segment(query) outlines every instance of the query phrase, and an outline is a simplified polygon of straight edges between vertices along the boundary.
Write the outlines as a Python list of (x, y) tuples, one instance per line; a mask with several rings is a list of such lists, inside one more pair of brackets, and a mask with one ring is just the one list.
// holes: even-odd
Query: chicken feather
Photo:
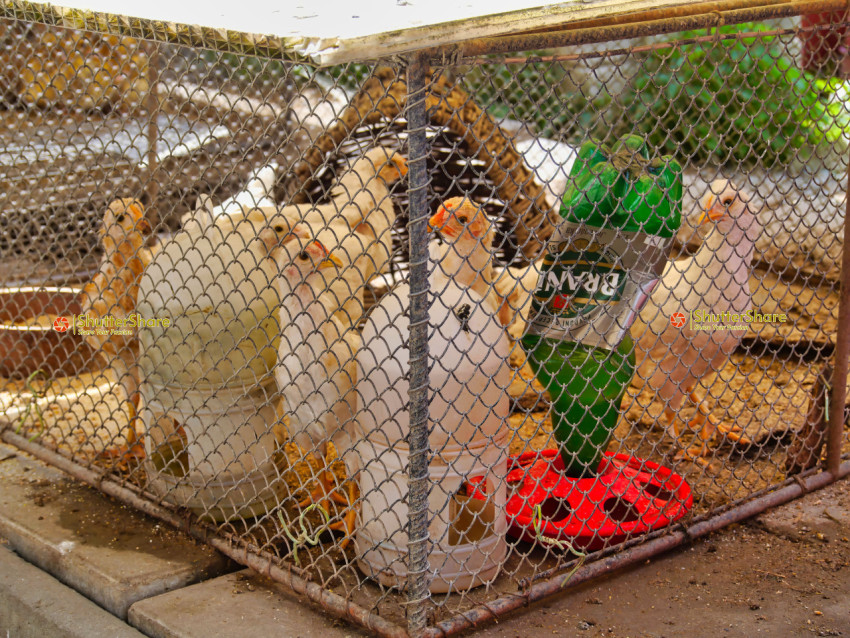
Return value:
[(429, 230), (438, 233), (446, 240), (442, 243), (430, 242), (429, 249), (431, 260), (436, 266), (431, 278), (432, 289), (438, 294), (447, 287), (449, 281), (473, 290), (484, 298), (490, 307), (488, 312), (498, 318), (503, 326), (509, 322), (509, 310), (495, 283), (492, 248), (495, 234), (492, 224), (483, 209), (476, 207), (470, 199), (456, 196), (445, 201), (429, 221)]
[(322, 271), (328, 292), (335, 298), (337, 318), (348, 324), (356, 325), (364, 313), (364, 287), (375, 275), (387, 271), (392, 257), (392, 230), (396, 217), (395, 209), (389, 194), (389, 186), (407, 173), (407, 167), (403, 156), (381, 147), (375, 147), (355, 161), (350, 169), (342, 174), (332, 191), (333, 200), (326, 204), (297, 204), (283, 207), (269, 206), (253, 208), (245, 216), (222, 218), (215, 225), (223, 232), (238, 232), (246, 238), (246, 246), (266, 227), (288, 229), (303, 223), (312, 235), (343, 261), (344, 265), (339, 271)]
[[(319, 465), (324, 467), (328, 452), (328, 444), (332, 441), (350, 479), (354, 479), (359, 468), (358, 458), (353, 449), (356, 439), (356, 356), (361, 340), (355, 330), (335, 317), (327, 296), (322, 294), (325, 280), (320, 275), (321, 270), (334, 270), (344, 264), (311, 235), (304, 225), (278, 231), (273, 227), (261, 231), (259, 238), (280, 270), (277, 282), (282, 303), (280, 309), (281, 338), (275, 376), (283, 401), (290, 437), (307, 453), (318, 458)], [(349, 535), (354, 530), (353, 489), (349, 484), (349, 497), (334, 496), (333, 479), (328, 470), (320, 472), (320, 486), (305, 503), (322, 501), (325, 496), (346, 505), (348, 510), (341, 524)]]

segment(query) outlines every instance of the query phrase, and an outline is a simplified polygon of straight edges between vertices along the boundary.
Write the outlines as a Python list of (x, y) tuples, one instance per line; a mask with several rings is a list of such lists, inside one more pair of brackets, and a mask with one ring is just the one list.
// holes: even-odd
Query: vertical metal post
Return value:
[(426, 132), (426, 96), (428, 76), (428, 58), (422, 54), (414, 54), (409, 60), (407, 72), (408, 169), (410, 211), (409, 215), (410, 311), (409, 359), (410, 365), (409, 400), (410, 433), (409, 438), (409, 475), (408, 582), (408, 631), (411, 637), (420, 636), (427, 626), (427, 602), (429, 595), (428, 565), (429, 543), (428, 525), (429, 465), (429, 352), (428, 348), (429, 316), (429, 284), (427, 220), (429, 215), (427, 158), (429, 154)]
[(827, 458), (826, 469), (836, 478), (840, 464), (842, 442), (844, 434), (845, 406), (847, 395), (846, 388), (850, 363), (850, 162), (848, 162), (848, 179), (845, 212), (838, 325), (833, 361), (833, 373), (831, 394), (830, 399), (831, 403), (828, 415), (829, 423), (827, 438)]
[(156, 218), (149, 217), (149, 221), (154, 225), (159, 224), (158, 206), (159, 188), (155, 174), (158, 168), (157, 153), (157, 141), (159, 136), (157, 119), (159, 111), (159, 103), (157, 91), (159, 54), (159, 43), (149, 41), (146, 45), (148, 56), (148, 91), (145, 101), (145, 110), (149, 118), (147, 130), (148, 151), (146, 159), (147, 167), (147, 182), (144, 187), (149, 201), (147, 208)]

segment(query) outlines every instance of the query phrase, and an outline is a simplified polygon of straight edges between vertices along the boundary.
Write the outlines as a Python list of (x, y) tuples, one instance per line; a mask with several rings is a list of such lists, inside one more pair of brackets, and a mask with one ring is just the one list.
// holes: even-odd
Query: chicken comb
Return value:
[(144, 217), (144, 210), (141, 204), (135, 199), (127, 208), (128, 211), (141, 218)]
[(318, 240), (314, 239), (310, 244), (317, 247), (320, 251), (323, 257), (327, 257), (330, 254), (327, 248)]

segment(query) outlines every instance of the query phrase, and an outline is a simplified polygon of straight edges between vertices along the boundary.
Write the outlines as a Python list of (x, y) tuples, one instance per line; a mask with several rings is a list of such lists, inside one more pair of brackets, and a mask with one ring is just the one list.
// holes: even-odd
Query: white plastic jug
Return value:
[[(458, 591), (489, 582), (496, 576), (506, 556), (506, 448), (509, 399), (506, 391), (510, 381), (509, 343), (502, 327), (486, 309), (479, 294), (451, 287), (440, 294), (440, 303), (432, 306), (429, 348), (433, 361), (430, 373), (430, 386), (435, 392), (428, 407), (432, 429), (428, 441), (434, 454), (428, 470), (432, 485), (429, 500), (430, 537), (433, 544), (429, 559), (432, 592)], [(361, 506), (355, 542), (360, 570), (388, 586), (403, 587), (407, 577), (407, 503), (409, 451), (405, 440), (409, 432), (408, 395), (408, 286), (399, 284), (375, 306), (365, 324), (358, 359), (359, 425), (365, 434), (357, 447), (363, 468), (360, 473)], [(481, 482), (486, 499), (470, 498), (469, 487)], [(453, 312), (468, 305), (460, 320)]]
[[(507, 555), (505, 505), (507, 496), (506, 481), (506, 459), (502, 440), (491, 444), (488, 440), (468, 449), (447, 460), (444, 456), (429, 465), (429, 477), (432, 485), (429, 497), (429, 534), (432, 545), (429, 555), (430, 591), (437, 593), (461, 591), (494, 581)], [(408, 507), (407, 502), (409, 450), (404, 446), (386, 447), (369, 440), (362, 440), (356, 448), (367, 466), (360, 474), (361, 502), (355, 544), (358, 566), (363, 573), (387, 586), (402, 588), (406, 585), (408, 548)], [(486, 498), (475, 498), (471, 494), (476, 488)]]
[(156, 252), (140, 283), (138, 312), (146, 318), (169, 318), (169, 325), (139, 329), (142, 411), (149, 457), (156, 460), (157, 446), (168, 440), (173, 444), (178, 427), (185, 442), (186, 467), (148, 462), (152, 488), (171, 501), (218, 520), (274, 507), (284, 489), (274, 461), (277, 446), (271, 427), (276, 421), (274, 398), (277, 391), (272, 371), (277, 359), (276, 341), (280, 332), (277, 319), (278, 295), (274, 282), (274, 265), (258, 251), (258, 246), (234, 232), (224, 233), (215, 226), (177, 234)]

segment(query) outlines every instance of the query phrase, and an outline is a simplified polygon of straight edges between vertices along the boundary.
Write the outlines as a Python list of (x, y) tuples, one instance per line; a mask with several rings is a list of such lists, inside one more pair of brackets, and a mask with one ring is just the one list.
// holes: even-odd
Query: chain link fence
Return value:
[(668, 547), (780, 494), (791, 496), (847, 472), (846, 398), (847, 316), (838, 339), (850, 110), (837, 41), (848, 25), (804, 17), (587, 45), (548, 42), (546, 51), (367, 62), (324, 68), (236, 51), (213, 39), (189, 46), (8, 19), (0, 21), (3, 61), (0, 147), (0, 421), (4, 439), (193, 534), (381, 635), (446, 635), (570, 585), (631, 557)]

